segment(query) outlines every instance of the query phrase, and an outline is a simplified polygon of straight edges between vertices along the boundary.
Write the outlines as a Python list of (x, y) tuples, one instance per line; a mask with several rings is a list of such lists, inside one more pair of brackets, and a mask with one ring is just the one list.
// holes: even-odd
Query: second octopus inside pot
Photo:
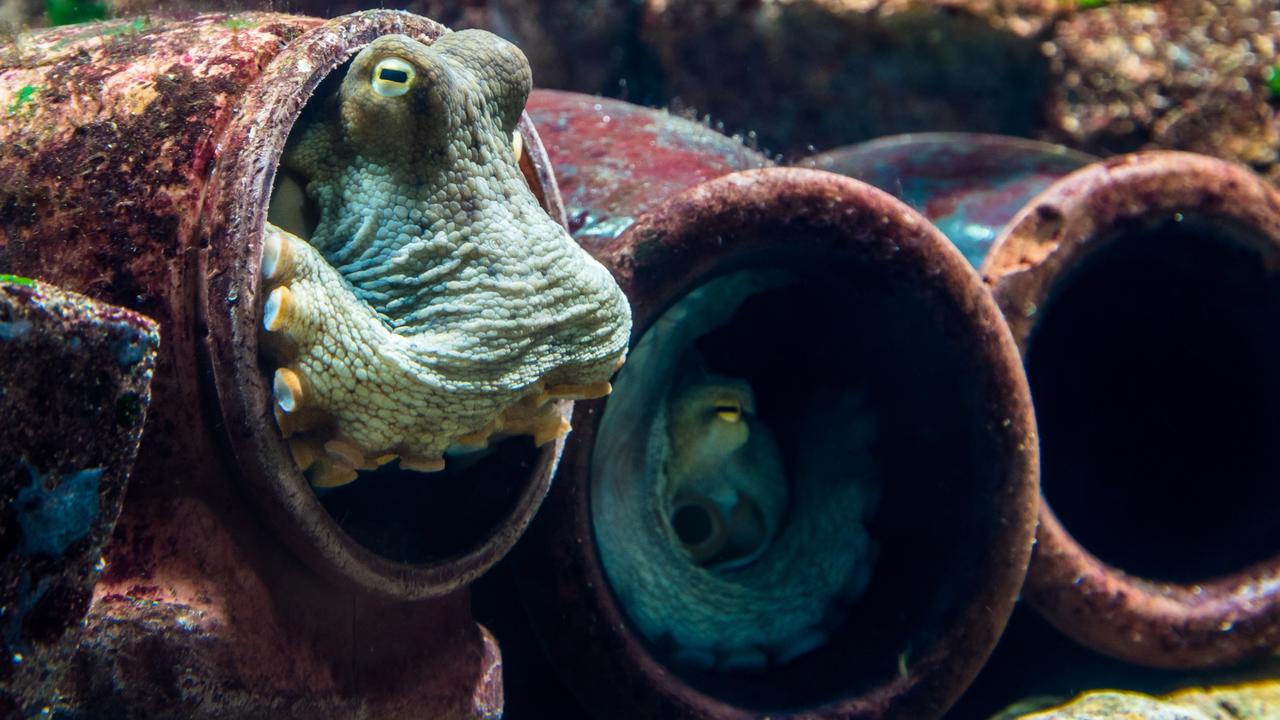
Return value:
[(740, 334), (749, 327), (771, 324), (779, 311), (819, 301), (794, 290), (795, 279), (780, 271), (748, 270), (716, 278), (691, 292), (666, 311), (635, 347), (603, 417), (594, 462), (593, 514), (604, 566), (625, 610), (643, 637), (677, 667), (719, 671), (760, 670), (789, 662), (823, 645), (867, 586), (878, 550), (865, 524), (879, 502), (881, 473), (872, 454), (878, 427), (865, 384), (833, 381), (829, 388), (800, 387), (801, 379), (789, 394), (780, 383), (761, 381), (780, 368), (773, 353), (743, 356)]

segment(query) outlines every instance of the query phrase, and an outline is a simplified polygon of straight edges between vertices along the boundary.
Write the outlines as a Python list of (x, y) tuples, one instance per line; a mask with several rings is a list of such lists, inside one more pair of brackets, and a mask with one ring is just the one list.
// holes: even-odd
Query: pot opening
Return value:
[(1005, 472), (984, 421), (979, 362), (970, 324), (946, 298), (920, 288), (919, 277), (892, 277), (881, 260), (826, 252), (787, 251), (754, 256), (719, 274), (701, 278), (645, 329), (617, 379), (598, 428), (591, 463), (592, 522), (605, 576), (631, 631), (655, 658), (692, 686), (725, 702), (762, 711), (804, 708), (847, 698), (894, 681), (931, 647), (984, 583), (985, 550), (997, 524), (992, 502)]
[[(529, 437), (511, 437), (493, 441), (483, 450), (460, 448), (445, 454), (445, 469), (426, 473), (402, 468), (398, 459), (374, 468), (359, 470), (355, 480), (333, 487), (313, 486), (323, 506), (340, 528), (368, 550), (395, 562), (421, 565), (458, 557), (486, 543), (527, 502), (530, 480), (545, 469), (539, 465), (546, 448), (537, 448)], [(311, 238), (321, 216), (315, 202), (306, 192), (307, 179), (282, 163), (276, 173), (268, 212), (268, 221), (304, 240)], [(291, 146), (313, 123), (332, 122), (336, 112), (334, 100), (351, 61), (336, 67), (319, 85), (292, 128), (286, 146)], [(270, 386), (274, 374), (289, 350), (263, 333), (260, 366)], [(314, 469), (308, 472), (311, 482), (317, 482)]]
[(1218, 218), (1178, 214), (1169, 220), (1153, 221), (1091, 241), (1086, 255), (1057, 280), (1029, 338), (1026, 363), (1040, 431), (1043, 495), (1075, 540), (1104, 561), (1136, 576), (1175, 582), (1203, 581), (1266, 559), (1280, 550), (1280, 527), (1274, 520), (1280, 501), (1280, 371), (1280, 279), (1256, 234)]
[(505, 439), (474, 459), (469, 457), (449, 458), (445, 470), (428, 474), (401, 469), (395, 462), (371, 471), (362, 471), (358, 480), (337, 488), (317, 491), (323, 506), (345, 532), (366, 548), (393, 561), (414, 564), (424, 564), (462, 555), (487, 541), (512, 514), (524, 492), (526, 479), (532, 476), (538, 466), (539, 452), (529, 437)]

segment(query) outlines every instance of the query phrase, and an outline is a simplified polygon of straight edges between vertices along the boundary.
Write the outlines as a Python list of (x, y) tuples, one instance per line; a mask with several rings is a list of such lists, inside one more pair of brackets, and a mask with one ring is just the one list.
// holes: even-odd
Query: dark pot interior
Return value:
[(1074, 538), (1103, 561), (1140, 577), (1184, 583), (1206, 580), (1269, 558), (1280, 548), (1280, 526), (1273, 521), (1280, 504), (1280, 452), (1274, 440), (1280, 433), (1280, 328), (1280, 279), (1268, 265), (1260, 239), (1222, 219), (1178, 214), (1171, 218), (1132, 224), (1090, 242), (1089, 249), (1055, 284), (1028, 340), (1027, 367), (1041, 433), (1042, 487), (1047, 500)]

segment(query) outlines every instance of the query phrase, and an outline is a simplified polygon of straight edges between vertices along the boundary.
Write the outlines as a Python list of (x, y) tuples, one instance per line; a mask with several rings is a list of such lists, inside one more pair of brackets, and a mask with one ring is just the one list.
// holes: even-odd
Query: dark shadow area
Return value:
[(423, 564), (462, 555), (485, 541), (513, 512), (536, 465), (540, 453), (528, 436), (503, 440), (481, 457), (450, 458), (444, 471), (428, 473), (401, 470), (397, 461), (361, 475), (357, 482), (319, 493), (321, 503), (343, 530), (368, 549), (391, 560), (411, 564)]
[[(1187, 672), (1143, 668), (1104, 656), (1076, 643), (1057, 631), (1024, 603), (1019, 603), (996, 650), (972, 685), (945, 717), (949, 720), (986, 720), (1015, 703), (1036, 699), (1038, 704), (1050, 706), (1086, 691), (1102, 688), (1126, 689), (1151, 693), (1169, 692), (1191, 682)], [(1200, 677), (1213, 678), (1207, 674)]]
[[(1198, 683), (1217, 684), (1238, 681), (1256, 674), (1260, 668), (1251, 666), (1200, 673), (1143, 668), (1098, 654), (1074, 642), (1051, 627), (1028, 605), (1018, 604), (998, 646), (976, 680), (944, 718), (948, 720), (986, 720), (1016, 702), (1036, 698), (1046, 704), (1099, 688), (1119, 688), (1161, 694)], [(519, 600), (508, 561), (503, 561), (473, 586), (475, 618), (491, 630), (499, 640), (503, 654), (507, 720), (533, 720), (552, 717), (562, 720), (588, 720), (592, 717), (577, 701), (543, 654)]]
[(1041, 434), (1043, 493), (1066, 528), (1084, 547), (1125, 572), (1166, 581), (1189, 582), (1211, 578), (1267, 558), (1280, 550), (1280, 482), (1280, 321), (1280, 282), (1245, 235), (1207, 220), (1189, 219), (1131, 230), (1096, 242), (1104, 243), (1064, 277), (1029, 340), (1027, 366)]
[(472, 606), (476, 621), (488, 628), (499, 642), (502, 654), (505, 707), (503, 717), (509, 720), (540, 720), (551, 718), (558, 720), (588, 720), (591, 716), (573, 695), (545, 654), (523, 605), (514, 567), (520, 548), (518, 544), (516, 550), (481, 577), (472, 586)]

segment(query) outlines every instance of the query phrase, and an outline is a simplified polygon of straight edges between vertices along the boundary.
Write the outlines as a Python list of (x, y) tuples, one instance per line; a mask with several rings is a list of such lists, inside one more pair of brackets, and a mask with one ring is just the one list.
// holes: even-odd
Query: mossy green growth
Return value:
[(1267, 81), (1267, 86), (1272, 100), (1280, 100), (1280, 63), (1270, 68)]
[(145, 29), (148, 23), (148, 18), (141, 16), (137, 16), (130, 22), (119, 24), (100, 26), (96, 34), (101, 37), (114, 37), (124, 35), (135, 35)]
[(34, 102), (34, 97), (43, 87), (35, 85), (26, 85), (19, 90), (14, 100), (8, 108), (8, 115), (15, 115), (22, 109), (24, 105)]
[(10, 274), (0, 274), (0, 283), (6, 283), (32, 287), (34, 287), (35, 283), (34, 279)]
[(69, 25), (107, 18), (107, 6), (100, 0), (46, 0), (46, 14), (50, 26)]
[(233, 16), (226, 19), (222, 24), (226, 27), (234, 31), (249, 29), (257, 24), (253, 21)]
[(145, 16), (139, 16), (128, 22), (107, 22), (97, 23), (82, 32), (68, 35), (53, 45), (51, 49), (57, 51), (86, 39), (95, 38), (105, 40), (112, 39), (123, 36), (135, 36), (146, 28), (150, 20)]

